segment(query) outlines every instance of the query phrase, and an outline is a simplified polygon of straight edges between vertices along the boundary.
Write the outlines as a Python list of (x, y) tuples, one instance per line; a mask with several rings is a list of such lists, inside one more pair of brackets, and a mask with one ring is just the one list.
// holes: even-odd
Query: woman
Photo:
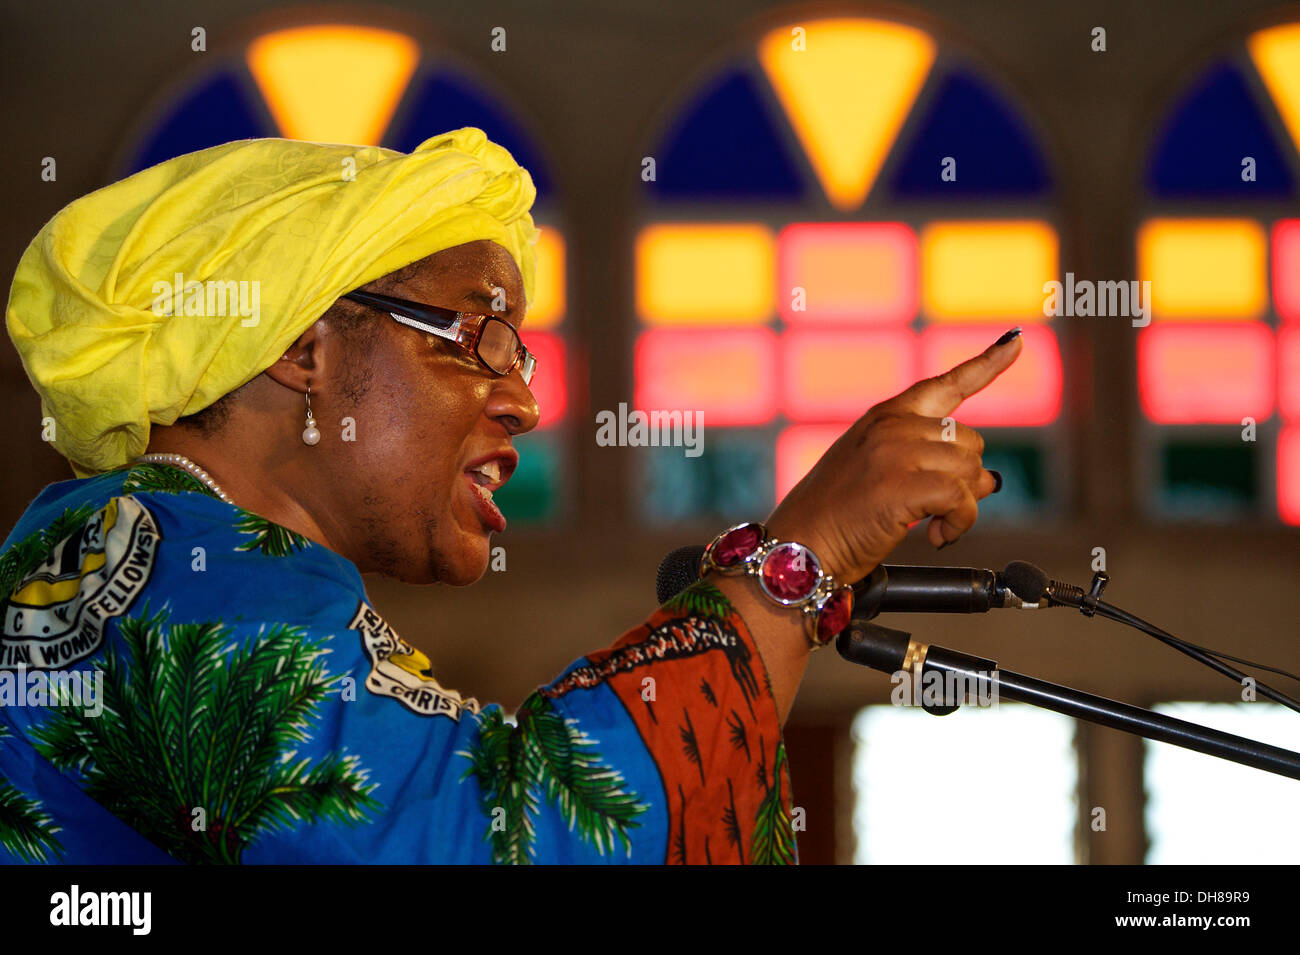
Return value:
[(6, 324), (41, 400), (49, 437), (79, 477), (45, 489), (0, 548), (5, 617), (0, 653), (0, 858), (78, 862), (795, 862), (796, 854), (782, 729), (809, 655), (847, 623), (851, 583), (868, 574), (922, 517), (936, 547), (958, 538), (999, 479), (981, 466), (979, 434), (941, 421), (1009, 365), (1021, 348), (1015, 329), (980, 356), (867, 411), (765, 521), (718, 536), (705, 576), (607, 649), (580, 660), (525, 701), (514, 720), (438, 684), (429, 659), (402, 639), (370, 604), (359, 574), (374, 571), (412, 583), (471, 584), (486, 571), (491, 535), (506, 525), (491, 496), (516, 467), (512, 438), (537, 426), (538, 407), (528, 386), (535, 364), (516, 334), (533, 291), (533, 182), (505, 151), (471, 127), (429, 140), (413, 153), (256, 139), (178, 157), (71, 203), (40, 232), (18, 265)]

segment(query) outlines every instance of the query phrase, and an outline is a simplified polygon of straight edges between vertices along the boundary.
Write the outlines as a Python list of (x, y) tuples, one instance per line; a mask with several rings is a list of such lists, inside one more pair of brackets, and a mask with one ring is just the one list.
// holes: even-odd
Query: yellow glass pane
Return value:
[(281, 30), (259, 37), (247, 47), (248, 67), (283, 137), (307, 141), (367, 145), (378, 144), (415, 69), (419, 55), (417, 44), (409, 37), (393, 31), (348, 25), (320, 25)]
[(1151, 282), (1151, 305), (1154, 316), (1194, 320), (1251, 320), (1261, 316), (1267, 304), (1267, 237), (1261, 224), (1249, 219), (1152, 219), (1143, 224), (1138, 233), (1138, 279)]
[(775, 238), (770, 228), (755, 224), (658, 224), (645, 227), (637, 238), (637, 308), (642, 318), (650, 324), (759, 324), (768, 322), (774, 310)]
[(1056, 279), (1058, 270), (1058, 237), (1053, 227), (1041, 221), (980, 220), (932, 223), (921, 230), (921, 274), (923, 311), (937, 321), (979, 321), (1010, 319), (1022, 321), (1044, 321), (1045, 284)]
[(551, 328), (561, 323), (565, 312), (565, 243), (562, 235), (554, 228), (541, 226), (538, 242), (535, 247), (536, 255), (534, 300), (529, 306), (526, 317), (527, 327), (533, 329)]
[(818, 20), (785, 26), (769, 32), (759, 43), (758, 58), (831, 203), (843, 211), (855, 209), (863, 203), (933, 63), (936, 45), (925, 32), (895, 23), (859, 18)]
[(1296, 147), (1300, 150), (1300, 23), (1292, 23), (1258, 32), (1248, 39), (1248, 50)]

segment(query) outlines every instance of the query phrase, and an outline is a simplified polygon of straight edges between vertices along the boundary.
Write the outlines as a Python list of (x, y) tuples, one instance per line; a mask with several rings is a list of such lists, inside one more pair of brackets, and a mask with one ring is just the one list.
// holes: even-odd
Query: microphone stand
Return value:
[[(905, 671), (919, 681), (925, 673), (939, 674), (945, 687), (960, 685), (977, 691), (979, 699), (1005, 698), (1035, 705), (1072, 717), (1204, 753), (1294, 779), (1300, 779), (1300, 754), (1116, 701), (999, 668), (995, 661), (913, 640), (910, 633), (881, 626), (856, 613), (836, 641), (837, 651), (848, 661), (890, 674)], [(962, 701), (946, 694), (942, 705), (922, 704), (927, 710), (940, 716), (955, 711)]]

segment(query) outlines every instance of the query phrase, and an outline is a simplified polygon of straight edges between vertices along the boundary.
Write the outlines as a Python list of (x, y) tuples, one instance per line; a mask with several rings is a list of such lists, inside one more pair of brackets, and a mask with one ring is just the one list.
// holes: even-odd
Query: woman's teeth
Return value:
[(481, 486), (498, 483), (500, 478), (500, 463), (494, 460), (470, 469), (469, 473), (474, 476), (475, 482)]

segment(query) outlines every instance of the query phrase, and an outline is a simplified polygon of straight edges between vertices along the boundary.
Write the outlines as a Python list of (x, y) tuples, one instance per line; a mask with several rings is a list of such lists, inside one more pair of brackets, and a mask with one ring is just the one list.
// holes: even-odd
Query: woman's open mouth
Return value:
[[(504, 480), (502, 476), (502, 458), (492, 457), (465, 470), (470, 495), (474, 506), (486, 529), (490, 531), (503, 532), (507, 525), (506, 519), (493, 500), (492, 493), (504, 484), (514, 467), (510, 467)], [(514, 462), (507, 462), (508, 466)]]

